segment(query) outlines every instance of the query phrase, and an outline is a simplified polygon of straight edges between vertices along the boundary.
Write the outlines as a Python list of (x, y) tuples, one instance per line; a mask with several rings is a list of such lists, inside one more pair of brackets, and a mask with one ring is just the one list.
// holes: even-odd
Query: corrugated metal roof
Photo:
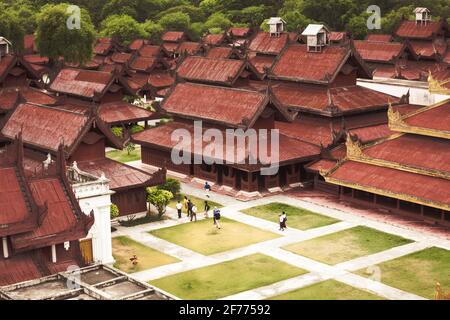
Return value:
[(0, 168), (0, 225), (6, 225), (16, 223), (24, 220), (31, 212), (25, 196), (22, 191), (23, 187), (19, 181), (17, 174), (16, 168), (12, 167), (7, 168)]
[(367, 61), (380, 62), (390, 62), (397, 58), (399, 58), (402, 53), (404, 48), (404, 44), (397, 42), (383, 42), (365, 41), (361, 41), (355, 40), (354, 44), (357, 51), (361, 56), (363, 60)]
[(96, 92), (103, 92), (112, 79), (113, 78), (113, 74), (105, 72), (82, 70), (83, 69), (62, 69), (59, 73), (50, 86), (50, 89), (56, 92), (91, 98), (95, 95)]
[(425, 24), (417, 24), (416, 21), (403, 20), (395, 33), (397, 36), (405, 38), (428, 39), (432, 38), (434, 34), (439, 33), (443, 29), (443, 25), (442, 21), (430, 21)]
[(252, 51), (265, 54), (270, 54), (275, 55), (279, 54), (288, 43), (289, 37), (287, 33), (283, 33), (278, 37), (272, 36), (267, 32), (259, 32), (251, 42), (249, 46), (249, 50)]

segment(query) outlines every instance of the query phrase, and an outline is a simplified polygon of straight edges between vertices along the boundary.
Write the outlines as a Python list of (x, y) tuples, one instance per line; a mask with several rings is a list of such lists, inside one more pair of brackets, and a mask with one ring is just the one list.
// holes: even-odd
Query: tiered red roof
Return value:
[(180, 31), (168, 31), (164, 33), (161, 38), (163, 42), (179, 42), (185, 38), (185, 33)]
[(54, 105), (57, 101), (55, 97), (52, 96), (47, 93), (42, 91), (35, 88), (24, 86), (19, 87), (12, 87), (0, 89), (0, 112), (12, 109), (19, 101), (20, 97), (24, 99), (22, 102), (29, 102), (37, 104), (50, 105)]
[(405, 49), (405, 45), (401, 43), (397, 42), (386, 42), (364, 41), (354, 41), (355, 48), (361, 56), (364, 61), (375, 62), (380, 62), (384, 63), (391, 62), (401, 57)]
[(443, 33), (444, 27), (444, 21), (429, 21), (425, 23), (416, 23), (416, 21), (407, 20), (403, 20), (398, 28), (395, 33), (399, 37), (413, 39), (431, 39), (435, 36)]
[(227, 59), (225, 58), (230, 58), (233, 52), (233, 49), (230, 47), (213, 47), (207, 51), (207, 53), (206, 57), (211, 58), (222, 58)]
[(447, 47), (447, 43), (443, 40), (436, 40), (434, 41), (410, 41), (409, 43), (411, 47), (414, 52), (419, 58), (438, 59), (446, 53)]
[(202, 42), (207, 45), (213, 46), (217, 46), (222, 44), (224, 42), (225, 38), (225, 34), (208, 34), (202, 38)]
[(98, 114), (102, 120), (110, 125), (120, 124), (126, 122), (137, 122), (151, 119), (154, 115), (154, 113), (145, 109), (128, 103), (124, 101), (119, 101), (115, 102), (112, 102), (101, 104), (99, 108)]
[(271, 36), (268, 32), (259, 32), (252, 40), (249, 45), (248, 49), (251, 51), (263, 54), (278, 55), (283, 49), (288, 44), (289, 38), (287, 33), (283, 33), (278, 37)]

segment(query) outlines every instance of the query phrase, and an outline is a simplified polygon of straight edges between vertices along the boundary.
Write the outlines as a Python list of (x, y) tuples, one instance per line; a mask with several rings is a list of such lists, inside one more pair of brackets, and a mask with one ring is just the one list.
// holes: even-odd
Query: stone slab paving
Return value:
[[(352, 273), (352, 272), (434, 246), (450, 250), (450, 241), (435, 236), (396, 226), (354, 215), (348, 212), (316, 203), (282, 195), (278, 195), (245, 202), (241, 202), (225, 195), (219, 195), (212, 192), (210, 200), (221, 203), (225, 206), (221, 211), (223, 216), (277, 234), (281, 237), (216, 254), (206, 256), (156, 237), (148, 233), (149, 231), (190, 222), (187, 218), (177, 219), (175, 210), (169, 208), (167, 214), (169, 219), (154, 223), (126, 228), (120, 226), (114, 236), (124, 235), (162, 252), (178, 258), (182, 261), (132, 274), (131, 276), (142, 281), (148, 281), (190, 270), (220, 263), (256, 253), (262, 253), (294, 266), (307, 270), (309, 273), (269, 285), (236, 294), (222, 299), (254, 300), (265, 299), (329, 279), (334, 279), (360, 289), (368, 291), (388, 299), (411, 300), (425, 299), (418, 296)], [(360, 225), (365, 226), (413, 240), (415, 242), (351, 260), (332, 266), (283, 250), (281, 247), (294, 243), (315, 238), (354, 227)], [(239, 211), (252, 207), (267, 204), (272, 202), (280, 202), (303, 208), (342, 221), (331, 225), (304, 231), (290, 228), (284, 232), (278, 231), (278, 224), (245, 214)], [(182, 192), (201, 198), (206, 199), (206, 195), (204, 191), (182, 183)], [(201, 212), (197, 219), (203, 219)]]

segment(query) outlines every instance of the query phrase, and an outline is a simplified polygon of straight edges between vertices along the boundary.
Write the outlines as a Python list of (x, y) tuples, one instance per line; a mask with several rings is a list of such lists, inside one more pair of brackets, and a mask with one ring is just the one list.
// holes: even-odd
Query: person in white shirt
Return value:
[(178, 214), (178, 218), (181, 219), (182, 217), (182, 208), (183, 206), (181, 202), (179, 200), (176, 205), (177, 212)]
[(287, 227), (286, 226), (287, 216), (285, 212), (283, 212), (279, 217), (280, 231), (284, 231)]
[(195, 204), (194, 204), (191, 210), (191, 220), (189, 221), (193, 221), (194, 218), (196, 222), (197, 221), (197, 217), (196, 214), (198, 210)]

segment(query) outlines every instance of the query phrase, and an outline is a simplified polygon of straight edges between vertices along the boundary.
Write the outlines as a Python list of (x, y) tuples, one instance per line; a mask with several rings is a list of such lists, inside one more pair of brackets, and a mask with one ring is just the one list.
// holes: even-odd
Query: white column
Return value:
[(51, 247), (52, 255), (52, 262), (55, 263), (57, 262), (56, 247), (56, 245), (52, 245)]
[(8, 249), (7, 238), (5, 237), (2, 238), (3, 248), (3, 254), (5, 259), (9, 257), (9, 253)]

